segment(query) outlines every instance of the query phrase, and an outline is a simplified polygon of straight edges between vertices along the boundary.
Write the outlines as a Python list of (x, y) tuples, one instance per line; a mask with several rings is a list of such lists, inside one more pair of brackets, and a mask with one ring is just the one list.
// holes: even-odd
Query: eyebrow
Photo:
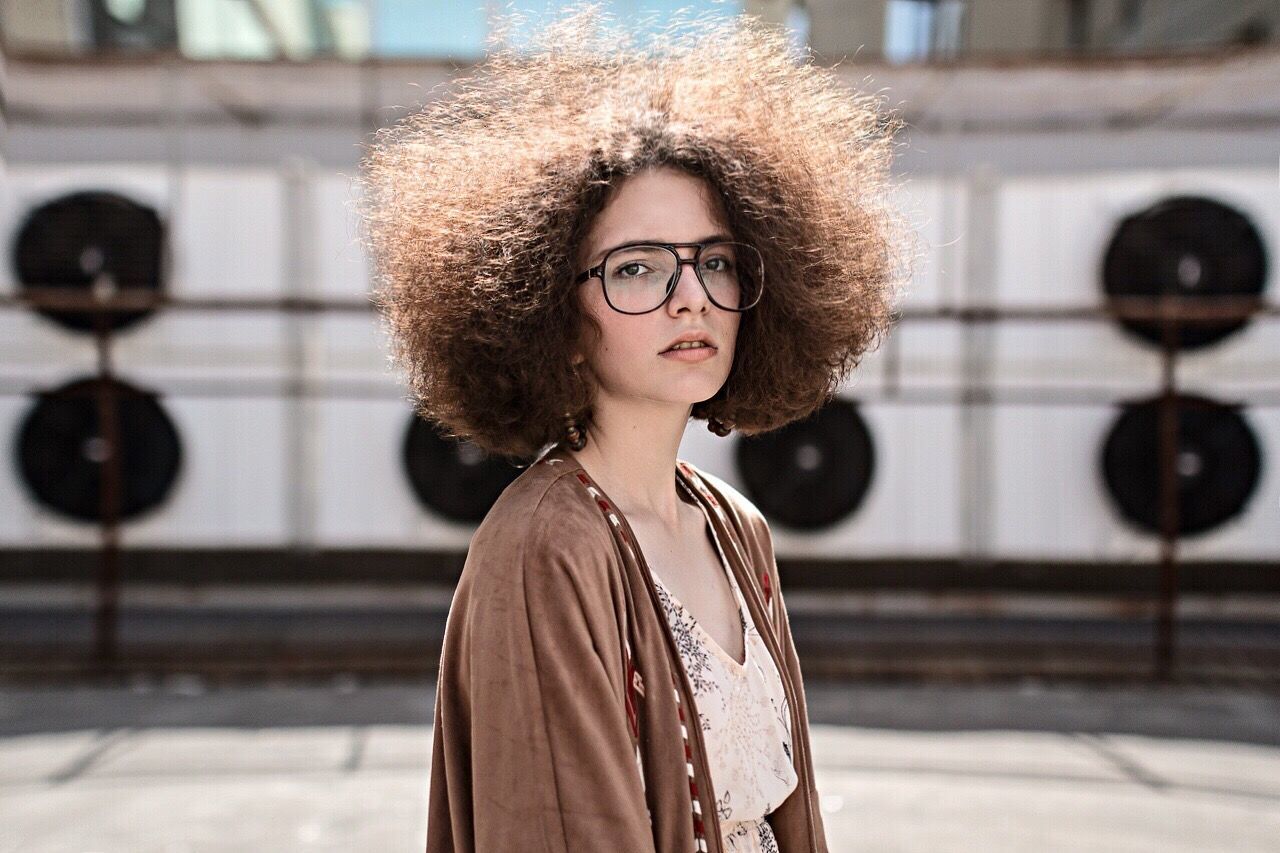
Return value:
[[(587, 266), (593, 266), (602, 261), (605, 254), (613, 249), (643, 244), (661, 244), (669, 242), (652, 238), (637, 239), (614, 245), (597, 251), (591, 257), (592, 262)], [(733, 241), (733, 237), (723, 233), (716, 233), (691, 242), (705, 243), (726, 242)]]

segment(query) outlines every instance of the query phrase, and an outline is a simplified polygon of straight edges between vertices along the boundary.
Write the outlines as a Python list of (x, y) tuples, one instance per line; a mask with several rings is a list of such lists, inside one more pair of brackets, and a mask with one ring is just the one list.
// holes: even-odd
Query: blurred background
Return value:
[[(807, 686), (832, 849), (1280, 849), (1280, 316), (1275, 295), (1280, 212), (1280, 0), (842, 0), (688, 3), (603, 2), (636, 27), (661, 26), (676, 10), (761, 16), (854, 88), (879, 91), (908, 122), (894, 169), (925, 246), (893, 333), (814, 418), (751, 440), (690, 428), (680, 455), (738, 486), (769, 518)], [(352, 180), (369, 134), (436, 96), (481, 57), (500, 13), (523, 11), (532, 27), (564, 4), (372, 0), (0, 0), (0, 440), (0, 745), (8, 771), (0, 780), (0, 850), (402, 849), (420, 847), (435, 670), (448, 604), (474, 527), (519, 470), (438, 434), (414, 415), (368, 300), (369, 267), (358, 246)]]

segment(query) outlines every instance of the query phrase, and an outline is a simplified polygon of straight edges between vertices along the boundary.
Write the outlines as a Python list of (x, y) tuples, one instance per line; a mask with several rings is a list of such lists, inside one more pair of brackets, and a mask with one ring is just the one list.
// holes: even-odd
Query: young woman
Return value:
[(895, 121), (812, 65), (793, 59), (784, 35), (746, 18), (680, 19), (644, 45), (591, 6), (550, 23), (523, 50), (495, 49), (459, 89), (376, 136), (362, 167), (362, 208), (390, 339), (423, 415), (491, 453), (530, 464), (503, 493), (475, 532), (448, 616), (435, 704), (426, 847), (428, 851), (826, 851), (803, 688), (766, 520), (744, 495), (676, 455), (689, 418), (705, 420), (715, 433), (760, 434), (820, 408), (889, 326), (894, 290), (904, 280), (905, 230), (884, 199)]

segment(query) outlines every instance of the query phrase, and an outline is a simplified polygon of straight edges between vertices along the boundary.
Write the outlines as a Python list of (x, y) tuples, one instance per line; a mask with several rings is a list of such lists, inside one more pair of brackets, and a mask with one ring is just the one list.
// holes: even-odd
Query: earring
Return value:
[(575, 451), (581, 450), (586, 445), (586, 438), (585, 431), (574, 418), (572, 413), (565, 412), (565, 439), (568, 445)]
[(722, 421), (718, 418), (713, 416), (708, 418), (707, 423), (707, 429), (720, 437), (724, 437), (730, 434), (732, 430), (732, 426)]

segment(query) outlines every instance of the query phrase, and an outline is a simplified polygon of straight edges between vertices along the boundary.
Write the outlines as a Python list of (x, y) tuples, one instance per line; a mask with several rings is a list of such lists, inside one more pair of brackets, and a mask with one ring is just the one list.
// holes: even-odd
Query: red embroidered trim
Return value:
[(682, 462), (680, 465), (681, 469), (687, 474), (702, 495), (715, 507), (720, 507), (719, 503), (715, 496), (707, 489), (701, 480), (692, 470), (688, 465)]
[(697, 789), (692, 762), (692, 753), (687, 733), (686, 720), (674, 674), (672, 680), (674, 693), (683, 736), (687, 771), (691, 796), (692, 816), (697, 851), (706, 851), (705, 831)]

